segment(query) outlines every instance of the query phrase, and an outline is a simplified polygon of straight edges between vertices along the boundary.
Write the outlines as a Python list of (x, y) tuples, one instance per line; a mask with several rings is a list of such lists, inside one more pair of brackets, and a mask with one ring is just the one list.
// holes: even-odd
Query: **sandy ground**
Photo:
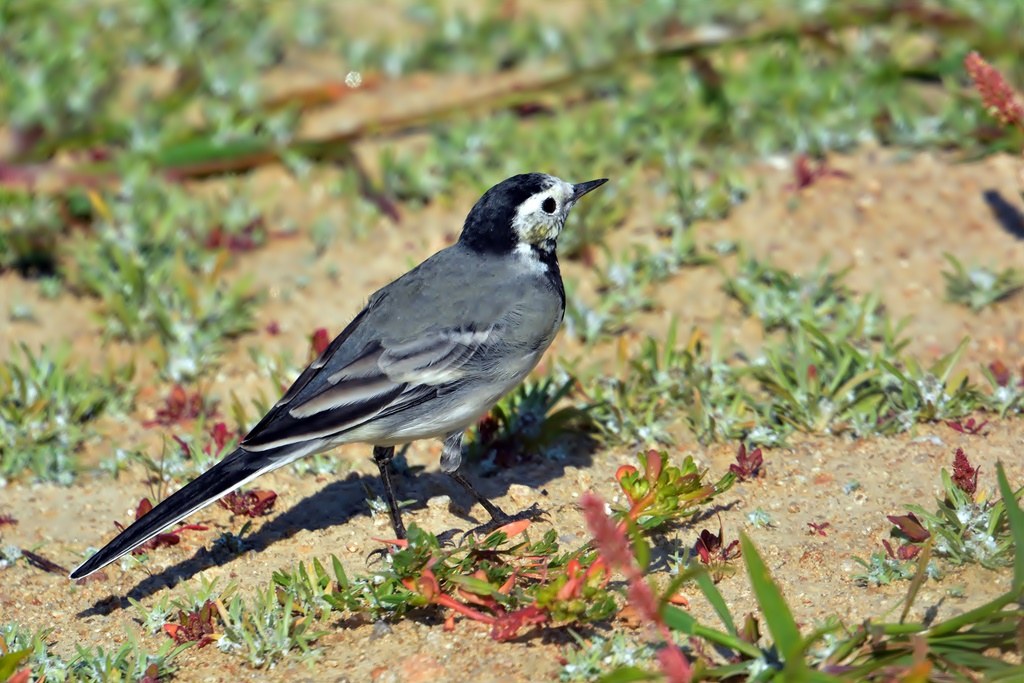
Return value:
[[(810, 272), (826, 254), (835, 268), (853, 266), (847, 282), (859, 292), (878, 290), (894, 315), (913, 315), (909, 353), (928, 360), (954, 349), (965, 334), (973, 339), (961, 363), (967, 369), (998, 358), (1015, 369), (1024, 357), (1024, 297), (1017, 296), (977, 314), (944, 301), (943, 252), (953, 252), (964, 262), (1004, 267), (1024, 262), (1024, 227), (1019, 215), (998, 218), (985, 194), (1020, 204), (1014, 179), (1020, 160), (1003, 156), (965, 165), (946, 155), (869, 150), (829, 160), (849, 178), (825, 178), (799, 194), (783, 187), (792, 180), (788, 163), (749, 168), (752, 196), (726, 220), (695, 226), (700, 243), (734, 240), (791, 271)], [(942, 466), (950, 467), (954, 450), (961, 446), (982, 469), (982, 487), (994, 488), (994, 463), (1002, 459), (1015, 486), (1024, 482), (1020, 421), (993, 422), (982, 436), (962, 435), (939, 423), (899, 437), (858, 441), (821, 436), (794, 438), (790, 446), (766, 452), (766, 476), (737, 486), (720, 499), (718, 512), (728, 538), (744, 529), (751, 534), (801, 622), (808, 626), (833, 614), (852, 622), (898, 609), (907, 584), (876, 588), (859, 587), (850, 575), (858, 569), (851, 558), (878, 550), (890, 527), (884, 515), (902, 512), (903, 503), (933, 507)], [(255, 522), (247, 553), (233, 558), (209, 552), (220, 531), (239, 530), (243, 522), (214, 505), (189, 520), (210, 525), (210, 532), (186, 534), (181, 545), (156, 552), (145, 569), (107, 568), (108, 581), (80, 586), (20, 563), (1, 573), (0, 622), (16, 620), (31, 628), (52, 627), (55, 650), (70, 657), (75, 645), (112, 647), (141, 630), (125, 595), (152, 604), (181, 580), (197, 586), (200, 575), (235, 579), (248, 591), (267, 583), (274, 570), (335, 553), (351, 571), (365, 571), (364, 557), (389, 528), (366, 513), (361, 485), (377, 481), (366, 446), (340, 449), (352, 468), (335, 478), (299, 477), (284, 469), (257, 482), (279, 494), (274, 513)], [(311, 330), (324, 326), (335, 334), (354, 315), (369, 293), (450, 240), (474, 197), (405, 214), (399, 226), (382, 220), (363, 241), (340, 238), (319, 261), (305, 235), (272, 241), (265, 249), (239, 258), (238, 273), (252, 273), (271, 294), (259, 313), (257, 331), (235, 342), (206, 391), (221, 398), (273, 388), (255, 370), (245, 349), (255, 345), (270, 353), (286, 348), (304, 359)], [(318, 644), (323, 652), (315, 668), (285, 663), (270, 673), (255, 670), (212, 647), (182, 655), (177, 681), (204, 681), (251, 679), (347, 681), (536, 681), (557, 678), (557, 657), (571, 639), (560, 629), (535, 632), (513, 643), (492, 643), (484, 627), (461, 620), (453, 633), (444, 632), (435, 613), (394, 623), (391, 634), (371, 642), (372, 625), (338, 621)], [(21, 523), (2, 529), (3, 543), (32, 548), (68, 568), (77, 564), (77, 552), (107, 541), (147, 489), (140, 472), (128, 472), (115, 481), (104, 475), (83, 474), (71, 488), (16, 483), (0, 491), (0, 514), (13, 514)], [(554, 527), (569, 546), (586, 540), (576, 500), (586, 489), (614, 498), (614, 469), (633, 458), (627, 450), (574, 454), (564, 463), (537, 462), (481, 481), (482, 489), (508, 510), (538, 502), (552, 513), (538, 528)], [(706, 331), (722, 317), (728, 337), (755, 349), (761, 333), (721, 291), (722, 276), (713, 268), (686, 269), (659, 287), (660, 310), (638, 317), (625, 335), (627, 346), (664, 333), (672, 317)], [(64, 296), (52, 302), (40, 299), (35, 285), (8, 274), (0, 277), (0, 312), (27, 301), (46, 324), (2, 321), (0, 355), (16, 339), (39, 345), (69, 338), (82, 359), (96, 359), (125, 349), (99, 347), (91, 303)], [(436, 467), (437, 445), (422, 443), (410, 448), (409, 461), (429, 468), (413, 479), (400, 478), (401, 495), (421, 501), (406, 518), (436, 532), (481, 518), (482, 510), (449, 486)], [(929, 608), (945, 618), (988, 600), (1009, 587), (1009, 574), (972, 567), (950, 571), (942, 583), (927, 582), (913, 612), (919, 617)], [(107, 421), (103, 440), (89, 444), (83, 459), (93, 465), (117, 446), (159, 448), (161, 431), (140, 426), (160, 406), (167, 387), (152, 385), (141, 391), (136, 414), (126, 421)], [(255, 187), (273, 188), (280, 212), (304, 225), (310, 217), (332, 209), (315, 187), (297, 184), (278, 169), (266, 169), (251, 180)], [(657, 241), (656, 200), (641, 191), (634, 197), (630, 220), (610, 237), (614, 248)], [(682, 432), (673, 458), (691, 454), (718, 477), (736, 453), (734, 444), (699, 447)], [(719, 586), (737, 615), (755, 608), (743, 573), (725, 578)], [(691, 547), (701, 528), (718, 529), (712, 517), (657, 540), (660, 551)], [(745, 515), (759, 506), (772, 516), (774, 527), (754, 530)], [(463, 515), (424, 502), (441, 494), (451, 495)], [(710, 607), (694, 592), (691, 612), (714, 623)], [(581, 349), (561, 338), (551, 353), (572, 358)], [(588, 268), (569, 262), (565, 277), (588, 282)], [(829, 522), (825, 537), (812, 533), (807, 523)], [(166, 638), (162, 634), (142, 639), (152, 651)], [(963, 586), (963, 598), (946, 595), (951, 586)], [(341, 271), (337, 282), (327, 276), (330, 263)], [(272, 320), (281, 327), (276, 337), (264, 330)], [(153, 373), (143, 368), (140, 381), (147, 384)], [(861, 488), (843, 492), (852, 480)], [(301, 289), (296, 274), (309, 279)]]

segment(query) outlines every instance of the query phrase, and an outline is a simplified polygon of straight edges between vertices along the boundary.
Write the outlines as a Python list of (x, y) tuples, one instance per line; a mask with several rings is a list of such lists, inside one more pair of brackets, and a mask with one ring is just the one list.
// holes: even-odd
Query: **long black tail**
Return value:
[(88, 575), (113, 562), (155, 536), (160, 532), (210, 504), (236, 488), (266, 472), (289, 462), (291, 458), (273, 457), (267, 452), (250, 452), (239, 448), (184, 487), (170, 496), (124, 530), (99, 551), (70, 573), (70, 579), (78, 579)]

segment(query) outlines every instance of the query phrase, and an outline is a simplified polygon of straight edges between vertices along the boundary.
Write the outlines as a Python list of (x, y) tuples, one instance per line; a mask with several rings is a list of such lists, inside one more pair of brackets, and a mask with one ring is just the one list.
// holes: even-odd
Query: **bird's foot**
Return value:
[(376, 564), (382, 564), (385, 557), (395, 552), (397, 548), (393, 546), (385, 546), (374, 550), (369, 553), (366, 558), (366, 564), (368, 567)]
[[(385, 545), (372, 551), (367, 555), (366, 560), (367, 567), (373, 564), (383, 563), (384, 558), (397, 552), (407, 546), (407, 541), (404, 539), (399, 539), (390, 542), (386, 541), (382, 541)], [(381, 539), (373, 539), (379, 541)]]
[(437, 535), (436, 537), (441, 547), (455, 546), (455, 538), (460, 534), (464, 535), (464, 531), (461, 529), (454, 528)]

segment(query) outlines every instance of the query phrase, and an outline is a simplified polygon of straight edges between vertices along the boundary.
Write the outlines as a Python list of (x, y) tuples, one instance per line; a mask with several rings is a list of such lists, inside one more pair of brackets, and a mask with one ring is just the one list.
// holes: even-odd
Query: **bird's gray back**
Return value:
[(484, 330), (498, 323), (503, 329), (502, 337), (506, 344), (527, 347), (550, 343), (552, 329), (556, 330), (563, 316), (562, 298), (544, 275), (531, 270), (517, 260), (479, 254), (457, 244), (439, 252), (370, 297), (365, 319), (351, 341), (354, 348), (377, 338), (387, 342), (401, 342), (443, 331), (461, 328)]

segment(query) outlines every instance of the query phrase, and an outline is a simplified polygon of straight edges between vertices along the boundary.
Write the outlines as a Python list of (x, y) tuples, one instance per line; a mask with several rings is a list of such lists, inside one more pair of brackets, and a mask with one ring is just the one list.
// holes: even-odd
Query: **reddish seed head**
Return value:
[(610, 566), (620, 570), (626, 570), (633, 567), (633, 558), (628, 541), (622, 531), (605, 512), (604, 502), (597, 496), (588, 492), (581, 497), (580, 502), (587, 525), (593, 535), (601, 555)]
[(657, 659), (661, 672), (669, 683), (689, 683), (692, 679), (693, 674), (690, 665), (681, 651), (678, 647), (670, 646), (658, 650)]
[(1024, 127), (1024, 105), (999, 71), (984, 60), (979, 53), (972, 51), (965, 58), (964, 64), (966, 69), (981, 97), (983, 104), (992, 116), (1005, 125), (1013, 125), (1019, 127)]
[(658, 623), (660, 619), (658, 608), (658, 601), (646, 580), (641, 579), (637, 579), (630, 582), (627, 592), (630, 603), (643, 619), (651, 623)]
[(979, 468), (973, 468), (962, 448), (958, 448), (955, 454), (952, 479), (954, 484), (962, 491), (967, 494), (973, 496), (977, 490), (977, 483)]
[(311, 343), (314, 353), (318, 356), (324, 352), (330, 343), (330, 337), (327, 328), (319, 328), (312, 334)]

